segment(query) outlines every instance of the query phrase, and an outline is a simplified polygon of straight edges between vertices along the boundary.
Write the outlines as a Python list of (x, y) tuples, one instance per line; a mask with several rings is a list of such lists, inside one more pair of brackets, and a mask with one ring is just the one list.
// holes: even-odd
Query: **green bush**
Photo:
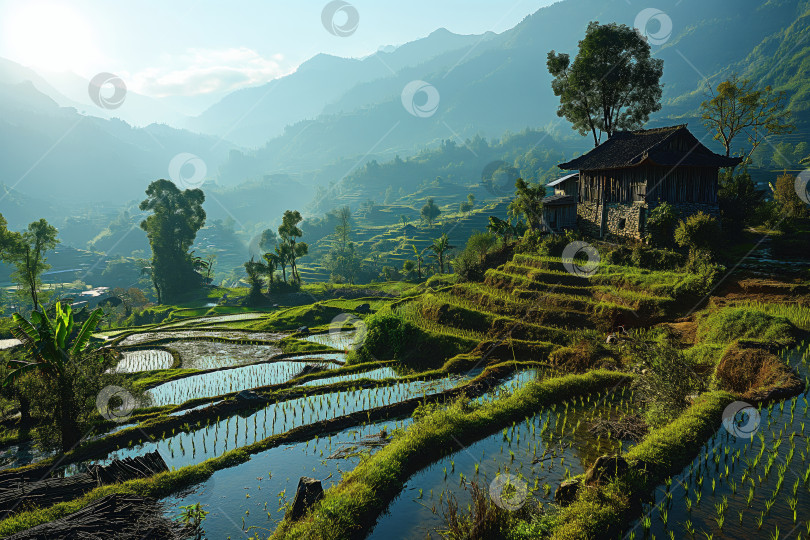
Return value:
[(546, 256), (561, 257), (564, 249), (569, 244), (574, 241), (579, 240), (579, 236), (571, 231), (566, 231), (565, 234), (552, 234), (545, 237), (540, 243), (538, 250), (538, 254)]
[(355, 351), (355, 357), (359, 360), (367, 361), (375, 359), (382, 360), (388, 360), (392, 359), (401, 360), (411, 355), (413, 346), (420, 339), (420, 330), (412, 323), (396, 312), (376, 313), (365, 319), (366, 333), (362, 347)]
[(124, 320), (123, 326), (140, 326), (160, 323), (166, 320), (171, 315), (174, 310), (174, 306), (155, 306), (133, 312), (129, 317)]
[(650, 213), (646, 223), (646, 228), (648, 232), (648, 240), (652, 243), (659, 246), (672, 246), (675, 227), (678, 221), (679, 213), (669, 202), (663, 202), (654, 208)]
[(684, 256), (670, 249), (663, 249), (639, 244), (632, 247), (626, 246), (621, 246), (605, 253), (603, 260), (608, 264), (624, 266), (633, 266), (644, 269), (653, 270), (672, 270), (681, 267), (685, 262)]
[(702, 212), (698, 212), (695, 214), (688, 216), (686, 220), (681, 221), (675, 231), (674, 238), (678, 245), (689, 249), (691, 259), (695, 257), (700, 253), (706, 253), (711, 254), (716, 248), (720, 239), (720, 226), (717, 219), (709, 215)]

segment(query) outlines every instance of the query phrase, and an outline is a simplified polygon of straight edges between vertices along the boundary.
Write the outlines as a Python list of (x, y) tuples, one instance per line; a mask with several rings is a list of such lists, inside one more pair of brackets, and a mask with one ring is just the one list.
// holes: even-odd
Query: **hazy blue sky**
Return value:
[[(397, 45), (425, 36), (440, 26), (461, 34), (504, 31), (552, 0), (351, 0), (360, 18), (357, 30), (350, 36), (338, 37), (327, 32), (320, 19), (326, 0), (249, 1), (197, 0), (140, 0), (136, 1), (78, 0), (57, 2), (50, 0), (0, 0), (0, 56), (40, 70), (71, 71), (88, 78), (103, 70), (124, 77), (129, 87), (141, 93), (155, 96), (190, 95), (203, 92), (220, 93), (237, 87), (261, 83), (292, 71), (303, 61), (319, 52), (355, 57), (367, 55), (386, 45)], [(338, 14), (337, 23), (342, 25), (344, 15)]]

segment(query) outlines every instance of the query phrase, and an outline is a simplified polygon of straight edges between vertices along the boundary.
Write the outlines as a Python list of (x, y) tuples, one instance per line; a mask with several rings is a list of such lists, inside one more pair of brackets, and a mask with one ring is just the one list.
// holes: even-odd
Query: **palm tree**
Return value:
[(422, 273), (424, 261), (422, 254), (424, 250), (421, 252), (417, 250), (416, 246), (412, 244), (412, 248), (414, 252), (415, 256), (416, 268), (418, 279), (422, 280)]
[(99, 349), (91, 351), (89, 346), (92, 333), (104, 314), (100, 308), (94, 309), (74, 337), (74, 319), (71, 305), (63, 307), (58, 301), (55, 306), (54, 320), (50, 319), (44, 310), (32, 312), (30, 321), (18, 313), (12, 315), (15, 326), (12, 330), (13, 336), (22, 342), (26, 359), (17, 359), (8, 361), (8, 367), (12, 369), (5, 378), (4, 385), (8, 385), (29, 373), (34, 373), (44, 378), (56, 386), (61, 408), (58, 415), (58, 419), (62, 451), (66, 452), (75, 446), (82, 438), (78, 423), (78, 404), (74, 395), (71, 365), (83, 358), (90, 358), (94, 361), (103, 361), (110, 349), (103, 350)]
[(444, 257), (447, 252), (452, 249), (455, 249), (455, 246), (450, 245), (448, 236), (444, 232), (441, 237), (433, 241), (433, 242), (429, 247), (433, 252), (432, 256), (437, 259), (440, 269), (440, 273), (444, 273)]

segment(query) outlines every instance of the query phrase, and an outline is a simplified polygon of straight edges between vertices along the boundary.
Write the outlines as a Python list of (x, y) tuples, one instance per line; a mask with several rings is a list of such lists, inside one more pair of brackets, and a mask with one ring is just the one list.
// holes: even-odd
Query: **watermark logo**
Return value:
[(183, 189), (192, 189), (199, 188), (204, 183), (207, 172), (207, 167), (204, 161), (196, 155), (189, 153), (182, 153), (175, 155), (170, 162), (168, 170), (170, 178), (177, 187)]
[(489, 493), (491, 498), (496, 505), (501, 508), (510, 511), (514, 511), (518, 510), (524, 506), (526, 502), (528, 494), (528, 484), (515, 475), (509, 474), (499, 474), (491, 483), (489, 487)]
[(127, 422), (137, 405), (135, 398), (125, 389), (119, 386), (110, 385), (103, 388), (97, 396), (96, 404), (99, 414), (107, 420), (119, 423)]
[(88, 91), (90, 99), (98, 106), (105, 109), (116, 109), (122, 105), (125, 99), (127, 92), (126, 84), (121, 78), (111, 73), (103, 72), (93, 77), (89, 82)]
[(656, 45), (662, 45), (668, 41), (672, 35), (673, 25), (671, 18), (666, 13), (659, 9), (655, 8), (646, 8), (637, 14), (634, 23), (634, 27), (641, 36), (646, 39), (649, 44)]
[(481, 182), (485, 189), (491, 194), (496, 197), (512, 196), (515, 191), (515, 182), (520, 175), (518, 170), (503, 160), (496, 160), (489, 163), (482, 169), (481, 176)]
[(427, 118), (432, 116), (438, 109), (440, 98), (438, 90), (432, 84), (419, 80), (415, 80), (407, 84), (402, 91), (401, 98), (403, 106), (411, 115), (421, 118)]
[(345, 348), (352, 351), (359, 349), (365, 341), (367, 334), (367, 328), (365, 322), (355, 315), (348, 313), (342, 313), (334, 318), (331, 322), (329, 328), (329, 335), (335, 339), (340, 339), (345, 332), (354, 330), (354, 335), (351, 341)]
[(567, 271), (573, 275), (581, 277), (589, 277), (593, 275), (597, 272), (601, 259), (598, 250), (588, 243), (583, 241), (573, 241), (566, 246), (562, 253), (562, 257), (563, 265)]
[(330, 33), (338, 37), (346, 37), (350, 36), (356, 31), (359, 24), (359, 14), (356, 8), (349, 3), (342, 0), (334, 0), (327, 4), (322, 11), (321, 17), (324, 28)]
[(749, 438), (756, 434), (760, 427), (761, 423), (761, 417), (760, 413), (755, 407), (748, 403), (740, 401), (735, 401), (727, 406), (724, 410), (722, 416), (722, 423), (724, 428), (730, 433), (736, 437), (741, 438)]
[(806, 169), (798, 174), (795, 180), (795, 190), (800, 199), (807, 204), (810, 204), (810, 169)]

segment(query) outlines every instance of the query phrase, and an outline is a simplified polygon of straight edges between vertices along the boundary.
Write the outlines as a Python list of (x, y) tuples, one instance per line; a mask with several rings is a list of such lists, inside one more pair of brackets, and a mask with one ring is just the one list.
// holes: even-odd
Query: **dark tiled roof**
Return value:
[(545, 206), (562, 206), (567, 205), (576, 204), (576, 197), (572, 195), (555, 194), (542, 199), (542, 204)]
[[(571, 170), (587, 170), (621, 168), (634, 166), (648, 160), (660, 165), (671, 166), (679, 165), (686, 166), (727, 167), (739, 164), (743, 158), (731, 158), (716, 154), (699, 142), (686, 128), (686, 124), (675, 126), (643, 130), (617, 132), (606, 141), (585, 154), (571, 161), (557, 165), (562, 169)], [(687, 137), (691, 151), (682, 153), (669, 150), (664, 147), (664, 143), (676, 136)]]

